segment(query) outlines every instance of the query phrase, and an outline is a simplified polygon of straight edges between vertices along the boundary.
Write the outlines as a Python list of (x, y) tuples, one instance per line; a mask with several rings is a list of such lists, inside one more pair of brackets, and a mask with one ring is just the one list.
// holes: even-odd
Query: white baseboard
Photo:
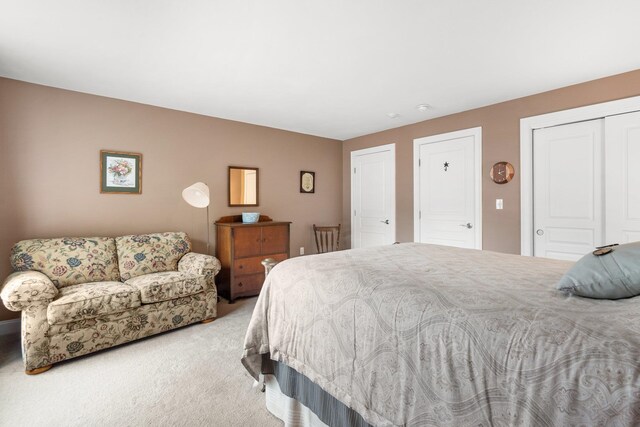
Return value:
[(0, 321), (0, 335), (15, 334), (20, 334), (20, 319), (12, 319), (10, 320)]

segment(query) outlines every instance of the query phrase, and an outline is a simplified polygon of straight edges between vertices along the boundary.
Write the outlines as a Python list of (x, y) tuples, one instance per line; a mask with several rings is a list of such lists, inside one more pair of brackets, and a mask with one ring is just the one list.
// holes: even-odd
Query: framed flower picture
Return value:
[(125, 194), (141, 194), (142, 164), (142, 154), (137, 153), (100, 150), (100, 193)]

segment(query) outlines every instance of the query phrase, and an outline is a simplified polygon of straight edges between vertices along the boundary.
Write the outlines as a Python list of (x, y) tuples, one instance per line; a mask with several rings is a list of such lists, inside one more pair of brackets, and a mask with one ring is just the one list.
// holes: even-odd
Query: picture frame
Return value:
[(142, 186), (142, 153), (125, 152), (106, 150), (100, 150), (100, 193), (107, 194), (141, 194)]
[(315, 188), (316, 184), (315, 177), (315, 172), (309, 171), (300, 171), (300, 193), (315, 193)]

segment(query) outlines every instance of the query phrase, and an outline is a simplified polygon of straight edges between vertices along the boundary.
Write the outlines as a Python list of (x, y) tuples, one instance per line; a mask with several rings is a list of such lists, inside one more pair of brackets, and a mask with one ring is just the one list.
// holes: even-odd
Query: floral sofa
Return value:
[(217, 314), (217, 294), (214, 277), (220, 271), (220, 263), (215, 257), (191, 252), (191, 243), (185, 232), (162, 233), (116, 237), (38, 239), (21, 241), (14, 246), (11, 253), (11, 262), (14, 272), (6, 280), (0, 293), (4, 305), (11, 310), (22, 311), (22, 347), (26, 374), (34, 374), (46, 371), (55, 363), (196, 322), (213, 320)]

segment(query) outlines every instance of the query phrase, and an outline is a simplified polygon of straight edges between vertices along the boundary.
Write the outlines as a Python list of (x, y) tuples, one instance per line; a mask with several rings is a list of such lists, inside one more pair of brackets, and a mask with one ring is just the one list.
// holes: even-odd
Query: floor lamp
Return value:
[(182, 190), (182, 198), (190, 205), (197, 208), (207, 208), (207, 222), (206, 226), (207, 236), (207, 255), (210, 255), (210, 244), (209, 215), (210, 195), (209, 188), (204, 182), (198, 182)]

